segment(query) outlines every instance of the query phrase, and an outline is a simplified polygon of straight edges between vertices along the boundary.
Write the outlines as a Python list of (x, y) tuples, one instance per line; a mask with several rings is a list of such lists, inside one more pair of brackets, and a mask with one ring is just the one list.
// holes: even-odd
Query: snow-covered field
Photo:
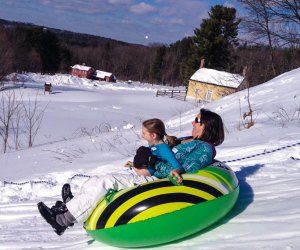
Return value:
[[(23, 142), (23, 149), (16, 151), (10, 149), (8, 153), (0, 155), (0, 249), (117, 249), (95, 241), (87, 235), (81, 225), (77, 225), (60, 237), (55, 234), (50, 227), (38, 214), (36, 202), (43, 201), (50, 205), (59, 198), (62, 184), (69, 181), (75, 193), (86, 179), (83, 175), (103, 174), (121, 169), (125, 161), (132, 159), (136, 148), (145, 143), (139, 136), (141, 120), (156, 117), (166, 121), (168, 134), (180, 136), (189, 135), (192, 127), (191, 123), (201, 106), (192, 101), (185, 102), (165, 97), (155, 97), (156, 89), (162, 87), (138, 83), (113, 83), (94, 82), (65, 75), (45, 76), (34, 74), (21, 75), (25, 86), (14, 91), (25, 100), (36, 100), (40, 108), (46, 108), (41, 128), (34, 142), (34, 146), (28, 150)], [(254, 126), (245, 130), (241, 116), (247, 110), (247, 90), (226, 97), (221, 100), (205, 105), (209, 109), (218, 113), (223, 117), (226, 129), (226, 138), (224, 143), (218, 147), (217, 159), (225, 161), (235, 170), (240, 183), (240, 196), (234, 209), (222, 220), (205, 231), (182, 240), (158, 247), (164, 249), (299, 249), (300, 245), (300, 159), (300, 69), (296, 69), (259, 86), (250, 89), (250, 99), (254, 113)], [(53, 86), (53, 94), (43, 93), (43, 82), (51, 82)]]

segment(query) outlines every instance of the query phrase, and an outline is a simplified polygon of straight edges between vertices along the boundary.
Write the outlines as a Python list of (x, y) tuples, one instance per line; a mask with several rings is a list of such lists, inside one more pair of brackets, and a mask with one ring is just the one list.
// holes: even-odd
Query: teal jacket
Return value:
[[(211, 164), (215, 155), (215, 151), (214, 146), (210, 144), (200, 140), (194, 140), (189, 142), (180, 144), (176, 146), (171, 150), (175, 153), (175, 157), (181, 166), (180, 172), (194, 172), (199, 170)], [(155, 165), (155, 171), (153, 175), (158, 178), (163, 178), (167, 177), (172, 169), (174, 169), (168, 162), (164, 161), (157, 161)]]

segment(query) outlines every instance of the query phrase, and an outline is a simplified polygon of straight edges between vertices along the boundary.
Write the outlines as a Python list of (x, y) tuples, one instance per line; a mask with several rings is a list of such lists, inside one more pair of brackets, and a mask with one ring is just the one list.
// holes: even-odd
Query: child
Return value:
[[(126, 165), (133, 166), (138, 175), (151, 176), (155, 176), (156, 171), (154, 166), (157, 159), (158, 160), (168, 162), (171, 166), (172, 169), (178, 169), (183, 170), (182, 168), (176, 159), (169, 145), (172, 144), (172, 146), (177, 143), (175, 137), (168, 136), (165, 131), (165, 125), (160, 119), (154, 118), (144, 121), (142, 124), (142, 129), (141, 133), (143, 138), (148, 142), (149, 147), (143, 147), (143, 146), (138, 149), (133, 162), (127, 162)], [(164, 136), (169, 143), (167, 145), (164, 141)], [(160, 178), (168, 177), (169, 172), (164, 176)], [(178, 180), (178, 183), (182, 181), (181, 176)]]

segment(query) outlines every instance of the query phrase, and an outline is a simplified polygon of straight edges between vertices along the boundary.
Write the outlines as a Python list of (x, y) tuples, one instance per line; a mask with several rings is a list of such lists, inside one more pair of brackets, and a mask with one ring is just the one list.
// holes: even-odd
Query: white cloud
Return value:
[(152, 23), (157, 24), (162, 24), (164, 22), (163, 18), (159, 17), (155, 17), (152, 22)]
[(235, 1), (225, 1), (223, 5), (226, 7), (231, 8), (236, 8), (236, 4)]
[(171, 24), (184, 24), (184, 20), (181, 18), (172, 18), (170, 21)]
[[(85, 1), (87, 2), (80, 0), (66, 0), (62, 1), (58, 0), (41, 0), (41, 3), (56, 10), (72, 12), (76, 12), (84, 14), (91, 14), (108, 13), (112, 11), (117, 2), (123, 2), (126, 0), (107, 0), (103, 1), (93, 0)], [(115, 2), (114, 4), (110, 2)]]
[(131, 0), (108, 0), (108, 4), (109, 3), (113, 5), (117, 5), (119, 4), (124, 5), (129, 4), (133, 1)]
[(149, 13), (154, 11), (155, 9), (154, 7), (150, 5), (143, 2), (140, 3), (135, 5), (132, 5), (130, 8), (130, 10), (131, 12), (137, 14), (141, 15)]
[(133, 22), (129, 19), (127, 17), (123, 19), (122, 18), (121, 23), (126, 24), (132, 24)]

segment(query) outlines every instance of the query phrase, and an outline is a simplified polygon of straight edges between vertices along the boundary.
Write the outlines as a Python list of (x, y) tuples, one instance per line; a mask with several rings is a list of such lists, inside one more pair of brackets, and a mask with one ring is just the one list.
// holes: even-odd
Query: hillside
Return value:
[[(145, 143), (139, 136), (141, 120), (155, 116), (165, 120), (168, 133), (180, 136), (189, 135), (192, 127), (191, 123), (201, 107), (192, 102), (188, 103), (168, 98), (156, 97), (151, 85), (143, 84), (128, 86), (100, 83), (96, 87), (86, 82), (81, 84), (70, 78), (67, 82), (59, 81), (55, 84), (54, 93), (50, 95), (41, 93), (44, 78), (39, 80), (39, 75), (28, 74), (24, 83), (23, 96), (32, 98), (37, 95), (39, 104), (44, 104), (50, 101), (42, 127), (44, 132), (40, 134), (39, 143), (32, 148), (0, 155), (1, 166), (0, 171), (0, 241), (1, 249), (117, 249), (94, 241), (87, 235), (81, 225), (76, 225), (59, 238), (40, 217), (35, 204), (42, 200), (50, 205), (60, 197), (60, 189), (63, 183), (69, 182), (75, 194), (86, 178), (84, 175), (103, 174), (121, 169), (125, 161), (131, 159), (136, 148)], [(208, 103), (205, 107), (220, 114), (224, 120), (226, 131), (226, 141), (217, 148), (217, 159), (224, 161), (235, 171), (240, 183), (240, 194), (236, 206), (227, 216), (215, 225), (204, 231), (183, 240), (160, 246), (160, 249), (280, 249), (297, 249), (300, 244), (299, 222), (300, 188), (299, 189), (300, 169), (300, 92), (299, 88), (300, 68), (278, 76), (270, 81), (250, 89), (250, 99), (254, 112), (254, 126), (249, 129), (244, 128), (241, 117), (243, 112), (247, 112), (247, 90), (233, 94), (213, 103)], [(82, 128), (74, 137), (68, 137), (75, 127)], [(105, 130), (91, 130), (100, 124), (107, 125)], [(10, 180), (15, 183), (3, 183)]]
[(26, 28), (46, 28), (51, 31), (53, 32), (63, 41), (70, 44), (81, 44), (84, 46), (94, 46), (98, 44), (100, 44), (104, 45), (109, 42), (110, 43), (122, 45), (132, 45), (130, 44), (122, 41), (118, 41), (110, 38), (100, 37), (102, 36), (96, 36), (88, 34), (78, 33), (65, 30), (58, 29), (47, 27), (36, 25), (32, 23), (26, 23), (13, 21), (3, 20), (5, 19), (0, 19), (0, 26), (11, 28), (23, 27)]
[(0, 59), (0, 64), (5, 66), (0, 68), (0, 81), (4, 76), (14, 72), (57, 73), (67, 73), (74, 64), (84, 64), (104, 71), (111, 72), (122, 80), (131, 80), (171, 86), (186, 86), (190, 78), (199, 67), (201, 58), (205, 58), (208, 68), (221, 70), (241, 75), (244, 66), (248, 66), (250, 86), (258, 85), (282, 73), (299, 67), (299, 49), (293, 46), (285, 48), (274, 48), (274, 71), (272, 71), (269, 59), (269, 48), (264, 44), (253, 46), (243, 42), (238, 46), (234, 46), (230, 49), (230, 53), (227, 57), (228, 65), (221, 65), (217, 62), (223, 62), (223, 52), (213, 57), (217, 58), (215, 65), (210, 60), (210, 56), (203, 52), (199, 54), (197, 45), (193, 36), (187, 37), (170, 44), (157, 44), (150, 43), (146, 46), (137, 44), (133, 44), (93, 35), (76, 33), (64, 30), (43, 27), (32, 24), (7, 21), (2, 19), (0, 23), (0, 51), (2, 55)]

